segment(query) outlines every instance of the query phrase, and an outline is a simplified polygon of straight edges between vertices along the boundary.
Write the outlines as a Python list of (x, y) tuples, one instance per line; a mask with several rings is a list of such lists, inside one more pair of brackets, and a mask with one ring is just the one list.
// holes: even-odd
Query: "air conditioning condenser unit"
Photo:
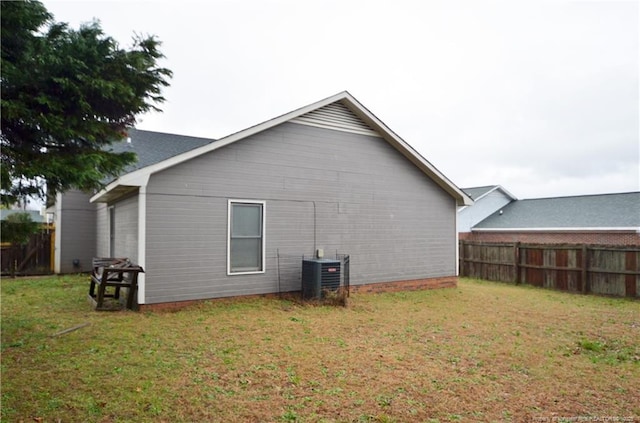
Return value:
[(302, 295), (303, 299), (321, 299), (324, 291), (337, 291), (340, 286), (341, 263), (339, 260), (323, 259), (304, 259), (302, 265)]

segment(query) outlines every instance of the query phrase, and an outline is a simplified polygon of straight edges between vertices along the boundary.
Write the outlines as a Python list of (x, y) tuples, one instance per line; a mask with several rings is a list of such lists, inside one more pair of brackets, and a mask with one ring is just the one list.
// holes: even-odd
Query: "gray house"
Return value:
[[(58, 194), (54, 206), (49, 208), (48, 212), (53, 213), (56, 231), (55, 242), (54, 265), (55, 273), (87, 272), (91, 270), (92, 259), (97, 256), (97, 221), (96, 204), (90, 204), (91, 195), (76, 190)], [(183, 136), (131, 129), (128, 138), (112, 146), (112, 150), (118, 152), (130, 151), (136, 153), (138, 162), (126, 169), (127, 173), (156, 163), (197, 147), (210, 143), (212, 139)], [(100, 248), (101, 256), (116, 257), (116, 251), (127, 252), (126, 244), (129, 236), (128, 228), (123, 219), (127, 216), (116, 216), (112, 208), (111, 215), (111, 225), (105, 229), (106, 222), (101, 222), (102, 226), (99, 230), (112, 230), (112, 241), (106, 251)], [(116, 248), (116, 240), (120, 245)], [(99, 208), (105, 206), (100, 203)]]
[[(95, 215), (95, 256), (127, 256), (147, 271), (139, 280), (138, 303), (142, 305), (162, 304), (222, 297), (300, 290), (301, 256), (314, 256), (318, 249), (350, 254), (351, 287), (418, 287), (455, 286), (457, 279), (457, 242), (456, 207), (473, 204), (471, 199), (346, 91), (336, 95), (215, 141), (198, 138), (168, 157), (143, 160), (90, 199)], [(154, 138), (152, 133), (132, 131), (129, 146), (136, 148), (141, 134)]]
[(54, 250), (54, 273), (90, 272), (92, 259), (96, 254), (96, 206), (89, 202), (90, 196), (79, 191), (70, 191), (64, 194), (57, 194), (54, 206), (48, 208), (47, 212), (53, 214), (55, 227)]
[(474, 187), (461, 189), (474, 201), (473, 205), (464, 205), (458, 208), (458, 228), (461, 238), (466, 234), (470, 233), (472, 228), (486, 218), (510, 203), (518, 199), (500, 185), (492, 185), (490, 186)]

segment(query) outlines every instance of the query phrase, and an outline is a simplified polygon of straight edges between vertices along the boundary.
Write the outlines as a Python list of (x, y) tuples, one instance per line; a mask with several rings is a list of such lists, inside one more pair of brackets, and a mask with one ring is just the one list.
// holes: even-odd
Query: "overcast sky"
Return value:
[(639, 88), (639, 9), (637, 1), (510, 1), (371, 1), (232, 0), (201, 2), (177, 1), (44, 1), (57, 21), (69, 22), (73, 28), (97, 17), (105, 32), (129, 47), (133, 33), (156, 35), (167, 58), (162, 64), (175, 72), (161, 113), (142, 116), (137, 128), (212, 138), (221, 137), (346, 90), (461, 188), (498, 184), (520, 198), (640, 191)]

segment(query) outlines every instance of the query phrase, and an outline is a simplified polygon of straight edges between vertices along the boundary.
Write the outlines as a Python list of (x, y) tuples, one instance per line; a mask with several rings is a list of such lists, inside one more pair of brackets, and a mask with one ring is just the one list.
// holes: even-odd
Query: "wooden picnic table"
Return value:
[[(128, 291), (126, 305), (126, 309), (133, 309), (135, 297), (137, 290), (138, 274), (144, 272), (143, 268), (130, 262), (128, 258), (94, 258), (89, 294), (90, 299), (95, 303), (95, 310), (111, 310), (111, 308), (106, 307), (104, 303), (105, 298), (109, 298), (120, 299), (120, 290), (126, 287)], [(107, 293), (107, 287), (111, 287), (115, 288), (114, 293)]]

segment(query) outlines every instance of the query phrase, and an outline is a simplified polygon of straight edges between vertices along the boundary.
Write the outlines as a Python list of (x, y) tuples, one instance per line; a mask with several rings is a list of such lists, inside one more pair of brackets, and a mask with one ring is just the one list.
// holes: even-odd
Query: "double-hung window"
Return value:
[(227, 272), (230, 275), (240, 274), (263, 273), (265, 269), (265, 202), (261, 201), (241, 200), (228, 200), (228, 239)]

